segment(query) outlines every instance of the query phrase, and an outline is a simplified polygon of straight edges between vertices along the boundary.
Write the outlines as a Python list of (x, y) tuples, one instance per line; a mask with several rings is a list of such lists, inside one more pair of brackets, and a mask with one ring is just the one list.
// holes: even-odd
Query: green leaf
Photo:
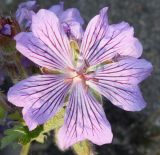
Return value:
[(41, 133), (39, 136), (34, 139), (36, 141), (40, 143), (44, 143), (45, 139), (46, 139), (46, 135), (45, 135)]
[(56, 129), (62, 126), (63, 122), (64, 115), (65, 111), (65, 108), (62, 108), (56, 115), (42, 126), (38, 126), (35, 130), (31, 131), (29, 131), (28, 127), (25, 125), (23, 120), (21, 119), (21, 115), (17, 112), (14, 113), (9, 115), (8, 118), (19, 121), (20, 122), (19, 125), (15, 125), (13, 128), (9, 129), (7, 129), (4, 133), (5, 136), (1, 139), (1, 148), (3, 148), (8, 145), (11, 144), (15, 143), (19, 143), (23, 145), (26, 145), (30, 143), (35, 140), (36, 141), (42, 143), (44, 143), (46, 137), (45, 133), (47, 133), (54, 129)]
[(102, 95), (100, 94), (95, 90), (90, 87), (90, 89), (89, 87), (90, 91), (100, 104), (104, 104), (103, 103)]
[(19, 143), (23, 145), (25, 145), (32, 142), (33, 140), (42, 141), (40, 142), (44, 141), (42, 139), (42, 135), (39, 137), (40, 134), (43, 130), (42, 126), (37, 127), (35, 130), (31, 131), (29, 131), (27, 126), (23, 126), (23, 124), (18, 124), (20, 125), (17, 125), (10, 129), (8, 129), (4, 132), (5, 136), (1, 139), (1, 148), (3, 148), (10, 144), (12, 144), (14, 142)]
[(17, 141), (18, 139), (18, 137), (23, 136), (23, 134), (18, 132), (18, 131), (15, 130), (15, 128), (13, 129), (9, 129), (4, 132), (5, 136), (1, 139), (1, 148), (0, 146), (1, 149), (5, 147), (10, 144), (12, 144), (12, 143)]
[(5, 130), (4, 134), (8, 136), (9, 135), (16, 134), (20, 135), (19, 134), (25, 135), (26, 134), (23, 130), (21, 126), (15, 126), (14, 128)]
[(18, 111), (17, 111), (13, 113), (8, 115), (8, 118), (14, 120), (21, 121), (19, 122), (24, 122), (22, 118), (22, 117)]
[(65, 108), (61, 108), (59, 112), (52, 118), (43, 125), (43, 133), (46, 133), (54, 129), (61, 127), (63, 125), (64, 119)]
[(3, 119), (5, 116), (5, 112), (6, 114), (4, 107), (3, 109), (0, 105), (0, 119)]
[(0, 148), (2, 149), (8, 145), (11, 144), (16, 141), (17, 137), (18, 136), (14, 134), (12, 135), (3, 137), (1, 140), (1, 147)]
[(81, 142), (80, 142), (72, 146), (74, 152), (78, 155), (93, 155), (94, 154), (93, 151), (92, 147), (88, 141), (86, 140)]
[(25, 133), (25, 136), (19, 138), (19, 142), (23, 145), (24, 145), (31, 142), (31, 141), (36, 140), (36, 139), (40, 134), (43, 130), (42, 126), (37, 127), (35, 130), (29, 131), (27, 126), (24, 126), (22, 130), (20, 131)]

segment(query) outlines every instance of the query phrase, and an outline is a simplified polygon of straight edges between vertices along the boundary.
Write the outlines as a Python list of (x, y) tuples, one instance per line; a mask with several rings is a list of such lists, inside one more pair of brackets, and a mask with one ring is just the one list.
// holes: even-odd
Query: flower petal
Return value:
[(15, 105), (21, 107), (23, 107), (23, 115), (24, 119), (30, 130), (33, 130), (38, 124), (42, 124), (55, 115), (55, 114), (63, 104), (67, 93), (70, 86), (70, 84), (64, 82), (64, 77), (60, 75), (55, 76), (53, 75), (40, 75), (36, 76), (33, 76), (27, 79), (20, 82), (14, 86), (9, 89), (8, 96), (8, 100)]
[(18, 22), (22, 30), (23, 29), (25, 28), (25, 29), (29, 28), (30, 29), (32, 17), (34, 14), (35, 16), (35, 12), (31, 10), (29, 10), (25, 8), (21, 8), (21, 11), (16, 13), (16, 19)]
[(108, 28), (107, 34), (106, 34), (105, 38), (100, 41), (98, 46), (94, 49), (94, 53), (93, 51), (92, 54), (88, 59), (91, 65), (99, 64), (105, 62), (106, 60), (110, 60), (116, 56), (118, 55), (125, 56), (129, 56), (133, 57), (138, 58), (141, 56), (142, 52), (143, 49), (141, 44), (138, 39), (134, 37), (134, 31), (133, 27), (129, 26), (129, 24), (125, 22), (122, 22), (119, 24), (110, 25)]
[[(143, 48), (140, 42), (137, 38), (134, 37), (134, 28), (129, 25), (129, 24), (125, 22), (120, 22), (122, 23), (110, 25), (107, 33), (107, 38), (111, 38), (112, 35), (114, 39), (112, 41), (118, 42), (119, 39), (120, 50), (119, 48), (118, 53), (119, 54), (123, 56), (131, 56), (137, 58), (139, 58), (142, 54)], [(120, 40), (121, 39), (123, 40)]]
[(62, 62), (65, 62), (68, 67), (73, 67), (72, 64), (72, 54), (70, 46), (69, 41), (64, 31), (62, 26), (59, 21), (59, 20), (56, 15), (52, 12), (44, 9), (41, 9), (37, 14), (32, 17), (32, 30), (34, 35), (48, 46), (58, 58), (62, 60)]
[(107, 98), (115, 105), (125, 110), (130, 111), (138, 111), (144, 108), (146, 104), (143, 98), (139, 89), (138, 84), (147, 77), (149, 76), (152, 70), (152, 65), (144, 59), (140, 59), (130, 58), (131, 59), (126, 59), (110, 64), (108, 64), (101, 68), (96, 70), (95, 74), (90, 75), (90, 77), (89, 77), (91, 80), (87, 82), (88, 85), (96, 90)]
[(104, 38), (108, 28), (108, 24), (107, 13), (108, 8), (106, 7), (100, 11), (100, 14), (91, 19), (91, 20), (88, 25), (84, 34), (80, 50), (80, 54), (82, 55), (83, 59), (87, 60), (90, 65), (90, 59), (89, 61), (90, 56), (96, 52), (97, 47), (103, 38)]
[(92, 19), (88, 25), (86, 30), (84, 34), (84, 37), (82, 41), (81, 52), (81, 54), (84, 60), (87, 61), (90, 66), (99, 64), (111, 59), (118, 55), (127, 56), (131, 56), (137, 58), (141, 56), (142, 52), (142, 46), (138, 39), (134, 37), (134, 32), (133, 27), (129, 26), (129, 24), (125, 22), (122, 22), (118, 24), (108, 25), (107, 14), (106, 16), (107, 8), (105, 8), (101, 10), (100, 15), (97, 16)]
[(59, 4), (51, 6), (49, 9), (51, 11), (57, 15), (58, 18), (63, 12), (64, 4), (64, 2), (60, 2)]
[(18, 8), (28, 8), (26, 9), (31, 10), (35, 9), (36, 5), (37, 7), (36, 2), (37, 1), (32, 1), (34, 0), (31, 1), (23, 2), (19, 4)]
[(34, 11), (37, 7), (36, 1), (29, 1), (27, 2), (20, 3), (16, 12), (16, 20), (17, 20), (19, 24), (22, 29), (25, 28), (30, 28), (32, 16), (33, 15), (36, 13)]
[(81, 24), (82, 26), (84, 23), (84, 21), (80, 14), (79, 10), (75, 8), (71, 8), (66, 10), (61, 14), (60, 19), (62, 22), (68, 22), (66, 23), (71, 22), (77, 22)]
[(69, 103), (67, 107), (67, 110), (65, 118), (65, 122), (61, 129), (59, 131), (58, 136), (58, 140), (59, 146), (61, 149), (65, 149), (77, 142), (82, 140), (87, 139), (98, 145), (102, 145), (106, 143), (110, 143), (112, 140), (112, 133), (110, 125), (106, 118), (105, 114), (102, 108), (102, 107), (91, 94), (89, 91), (86, 92), (83, 87), (81, 83), (77, 83), (73, 88), (69, 99)]
[(70, 38), (76, 39), (77, 41), (81, 41), (83, 36), (83, 32), (84, 33), (81, 25), (80, 24), (80, 23), (72, 21), (72, 22), (65, 23), (64, 21), (62, 24), (65, 32), (69, 37)]
[(64, 69), (66, 66), (65, 62), (63, 61), (64, 59), (58, 57), (54, 52), (46, 43), (35, 37), (32, 33), (32, 32), (29, 33), (23, 32), (15, 36), (16, 43), (16, 47), (18, 51), (19, 51), (26, 57), (31, 60), (35, 63), (43, 67), (46, 67), (50, 69)]
[(76, 41), (81, 41), (83, 35), (83, 31), (82, 26), (84, 23), (84, 21), (80, 14), (79, 10), (75, 8), (71, 8), (64, 11), (63, 10), (63, 2), (59, 2), (61, 3), (57, 5), (53, 5), (49, 10), (55, 13), (59, 19), (63, 27), (65, 32), (69, 38), (72, 38), (78, 40)]

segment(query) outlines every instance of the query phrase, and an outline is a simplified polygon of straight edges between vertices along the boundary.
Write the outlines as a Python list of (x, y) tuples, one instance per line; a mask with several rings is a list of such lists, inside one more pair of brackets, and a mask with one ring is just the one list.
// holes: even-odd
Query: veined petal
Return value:
[(27, 32), (22, 32), (15, 36), (16, 44), (16, 46), (17, 50), (23, 54), (26, 57), (31, 60), (35, 63), (43, 67), (46, 67), (50, 69), (64, 69), (66, 66), (65, 62), (57, 56), (54, 52), (47, 44), (36, 37), (31, 33), (33, 32), (25, 33)]
[(117, 53), (123, 56), (129, 56), (133, 57), (138, 58), (142, 55), (143, 48), (140, 42), (137, 38), (134, 37), (134, 28), (129, 25), (129, 24), (125, 22), (122, 22), (118, 24), (114, 24), (110, 25), (107, 33), (107, 38), (111, 38), (112, 35), (113, 37), (112, 41), (114, 42), (114, 41), (118, 43), (118, 39), (120, 43), (119, 42), (120, 48)]
[(70, 96), (66, 114), (65, 118), (65, 122), (58, 134), (58, 140), (59, 146), (61, 149), (65, 149), (77, 142), (82, 140), (87, 139), (98, 145), (102, 145), (106, 143), (110, 143), (112, 140), (112, 133), (110, 125), (106, 118), (105, 114), (102, 107), (96, 100), (89, 91), (86, 92), (83, 87), (81, 83), (77, 83), (73, 88)]
[(90, 65), (90, 63), (89, 58), (94, 54), (98, 52), (96, 51), (97, 47), (101, 41), (105, 36), (106, 33), (108, 29), (108, 25), (107, 12), (108, 8), (106, 7), (100, 11), (100, 14), (91, 19), (91, 20), (88, 25), (84, 34), (80, 50), (80, 54), (82, 55), (83, 59), (87, 60)]
[(108, 25), (107, 14), (106, 15), (107, 9), (108, 8), (105, 8), (101, 10), (100, 15), (97, 16), (92, 19), (89, 23), (83, 37), (81, 48), (81, 54), (83, 58), (88, 64), (90, 66), (99, 64), (111, 59), (118, 55), (127, 56), (131, 56), (137, 58), (141, 56), (142, 52), (143, 49), (141, 44), (138, 39), (134, 37), (134, 31), (133, 27), (129, 26), (129, 24), (125, 22), (122, 22), (118, 24)]
[(69, 41), (64, 31), (62, 26), (59, 21), (59, 20), (56, 15), (52, 12), (44, 9), (41, 9), (37, 14), (32, 17), (32, 28), (33, 34), (50, 48), (51, 48), (54, 54), (56, 55), (57, 59), (61, 59), (61, 61), (65, 63), (68, 67), (73, 67), (72, 64), (72, 54), (70, 46)]
[(83, 30), (82, 26), (84, 23), (84, 21), (80, 14), (79, 10), (75, 8), (71, 8), (64, 11), (63, 10), (63, 2), (60, 2), (60, 4), (52, 6), (49, 10), (55, 13), (59, 19), (61, 23), (63, 26), (65, 32), (69, 38), (75, 39), (79, 41), (81, 41), (83, 34)]
[(38, 124), (42, 124), (55, 115), (55, 114), (63, 104), (67, 93), (70, 86), (70, 84), (64, 82), (64, 77), (61, 75), (53, 76), (55, 75), (39, 75), (37, 76), (33, 76), (20, 82), (14, 86), (9, 89), (8, 96), (8, 100), (13, 104), (20, 107), (23, 107), (23, 115), (24, 119), (30, 130), (33, 130)]
[(90, 57), (88, 59), (91, 65), (102, 63), (107, 60), (111, 60), (113, 58), (117, 55), (125, 56), (129, 56), (133, 57), (138, 58), (141, 56), (142, 52), (143, 49), (141, 44), (138, 39), (134, 37), (134, 31), (133, 27), (129, 26), (129, 24), (125, 22), (121, 22), (120, 24), (114, 24), (109, 26), (105, 38), (100, 41), (98, 45), (94, 50), (94, 51)]
[(71, 34), (75, 37), (78, 41), (82, 39), (83, 33), (84, 33), (83, 30), (82, 25), (81, 27), (80, 23), (76, 22), (71, 22), (70, 25)]
[(121, 61), (106, 65), (103, 67), (97, 70), (94, 74), (90, 75), (91, 80), (87, 82), (88, 85), (96, 90), (107, 98), (115, 105), (125, 110), (130, 111), (138, 111), (144, 108), (146, 104), (143, 98), (139, 89), (138, 84), (147, 77), (149, 76), (152, 70), (152, 66), (150, 63), (143, 59), (129, 58), (131, 59), (127, 59), (121, 60)]
[(69, 23), (64, 22), (62, 23), (64, 30), (69, 36), (70, 37), (77, 40), (77, 41), (81, 41), (83, 34), (84, 33), (81, 25), (80, 24), (80, 23), (72, 21), (73, 22), (67, 22)]

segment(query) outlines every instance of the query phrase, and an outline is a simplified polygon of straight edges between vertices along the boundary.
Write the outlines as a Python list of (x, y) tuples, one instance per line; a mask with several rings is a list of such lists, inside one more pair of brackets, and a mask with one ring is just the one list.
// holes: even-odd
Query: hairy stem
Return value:
[(20, 155), (28, 155), (29, 153), (31, 143), (27, 143), (26, 145), (23, 145), (21, 150)]

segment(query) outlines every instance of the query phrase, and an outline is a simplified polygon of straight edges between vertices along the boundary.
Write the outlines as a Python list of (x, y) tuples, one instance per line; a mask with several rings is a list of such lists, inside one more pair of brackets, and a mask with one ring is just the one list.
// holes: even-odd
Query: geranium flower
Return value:
[(32, 19), (32, 15), (36, 14), (35, 13), (34, 10), (36, 10), (37, 6), (36, 1), (28, 1), (26, 2), (20, 3), (16, 12), (16, 20), (17, 20), (19, 24), (22, 29), (26, 29), (28, 28), (29, 30), (31, 23)]
[[(63, 26), (65, 32), (69, 38), (72, 38), (78, 40), (76, 41), (80, 41), (82, 38), (83, 34), (83, 30), (82, 26), (84, 23), (84, 21), (80, 14), (79, 10), (75, 8), (71, 8), (67, 9), (64, 11), (64, 2), (60, 2), (59, 4), (51, 6), (49, 9), (51, 11), (56, 14), (59, 19), (60, 22)], [(19, 24), (22, 29), (29, 29), (30, 31), (30, 27), (32, 22), (32, 17), (35, 13), (35, 10), (37, 10), (37, 6), (36, 1), (28, 1), (26, 2), (20, 3), (16, 12), (16, 20), (17, 20)]]
[(16, 20), (14, 18), (10, 17), (1, 17), (0, 20), (0, 38), (1, 42), (0, 40), (0, 45), (5, 44), (2, 42), (6, 42), (4, 40), (7, 36), (7, 38), (11, 38), (15, 36), (17, 33), (19, 29), (19, 25), (18, 27)]
[(75, 8), (71, 8), (67, 9), (64, 11), (64, 2), (60, 2), (59, 4), (51, 6), (49, 10), (55, 13), (59, 19), (61, 23), (63, 26), (65, 32), (69, 38), (72, 38), (78, 40), (76, 41), (80, 41), (82, 38), (83, 34), (83, 30), (82, 26), (84, 23), (84, 21), (80, 14), (79, 10)]
[(11, 26), (9, 24), (5, 24), (1, 30), (0, 28), (0, 34), (10, 36), (11, 34)]
[(23, 108), (23, 117), (30, 130), (35, 129), (39, 124), (43, 124), (57, 113), (59, 109), (63, 106), (67, 98), (68, 100), (65, 117), (64, 124), (59, 131), (58, 136), (58, 141), (60, 148), (64, 149), (79, 141), (87, 139), (96, 144), (100, 145), (112, 142), (112, 133), (110, 125), (103, 110), (102, 106), (95, 95), (98, 92), (106, 97), (115, 105), (127, 111), (138, 111), (144, 108), (146, 104), (141, 94), (138, 84), (148, 76), (149, 76), (153, 66), (147, 61), (143, 59), (138, 59), (142, 53), (142, 47), (139, 41), (133, 36), (134, 34), (133, 28), (124, 22), (114, 25), (108, 25), (107, 12), (108, 8), (106, 7), (101, 10), (99, 15), (96, 15), (89, 23), (84, 34), (80, 47), (78, 49), (77, 41), (69, 40), (58, 18), (53, 12), (42, 9), (32, 18), (32, 32), (22, 32), (15, 37), (17, 50), (25, 56), (40, 66), (49, 70), (51, 74), (33, 76), (20, 82), (11, 88), (8, 93), (8, 100), (15, 105)]

